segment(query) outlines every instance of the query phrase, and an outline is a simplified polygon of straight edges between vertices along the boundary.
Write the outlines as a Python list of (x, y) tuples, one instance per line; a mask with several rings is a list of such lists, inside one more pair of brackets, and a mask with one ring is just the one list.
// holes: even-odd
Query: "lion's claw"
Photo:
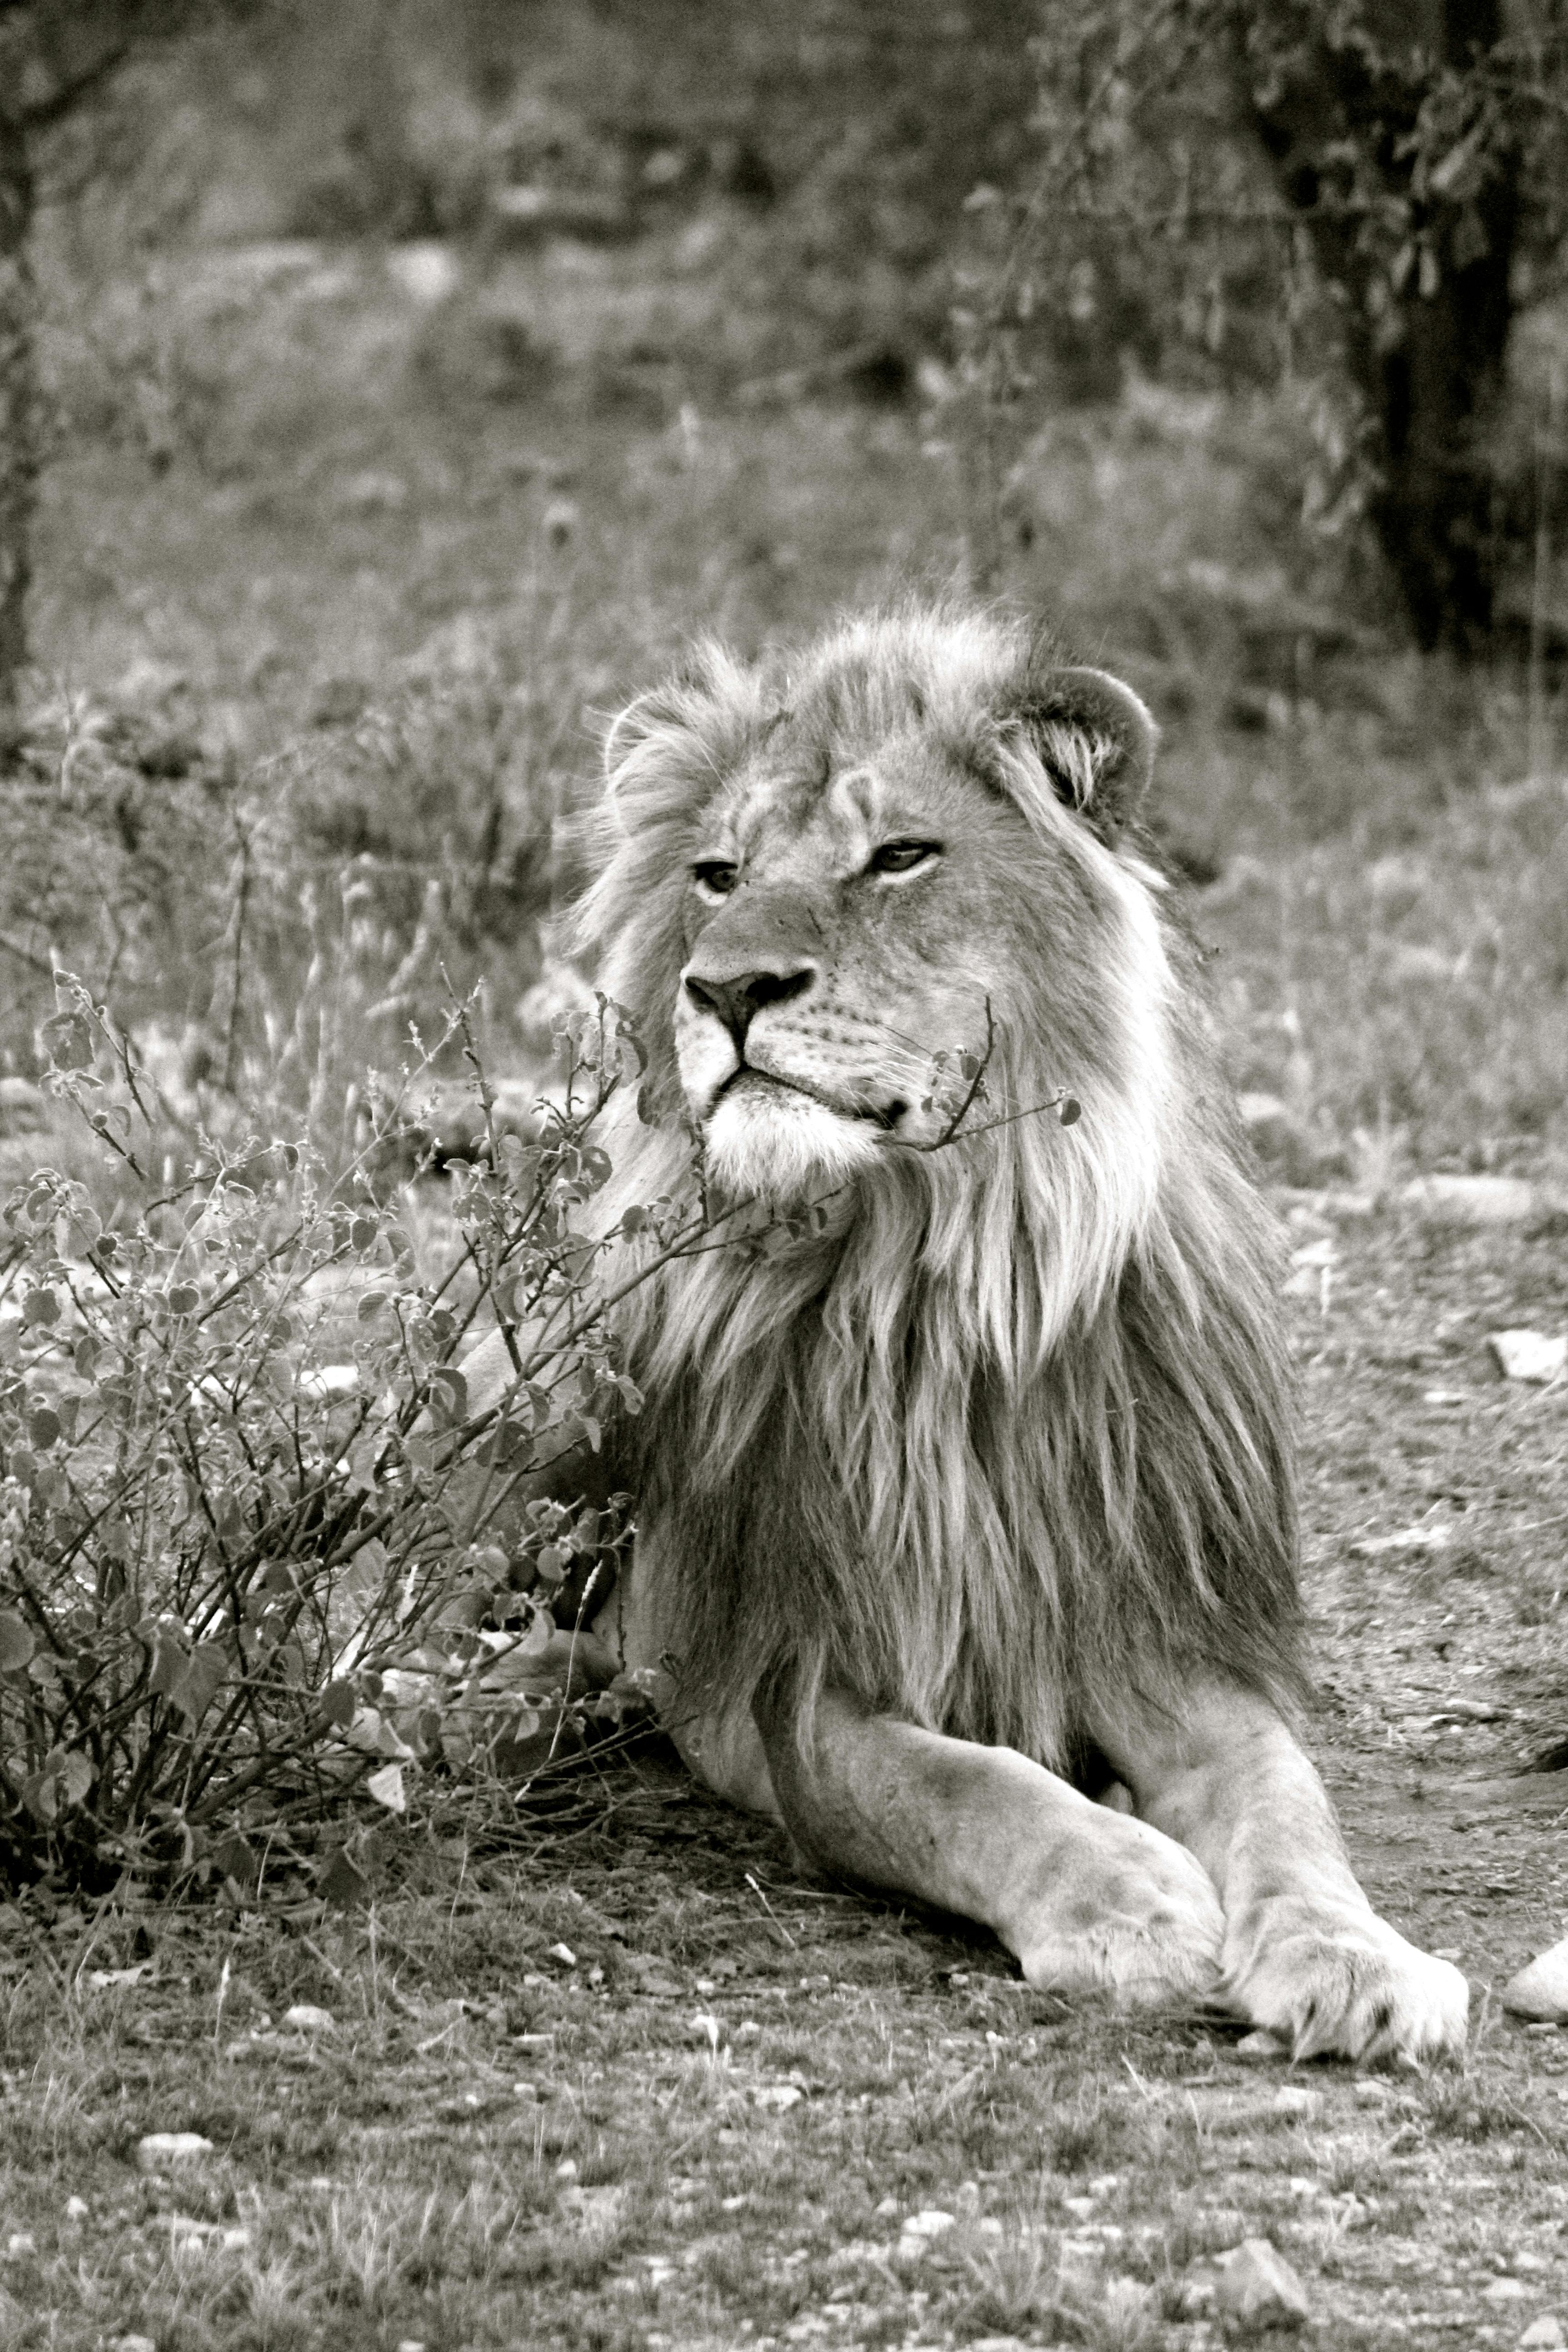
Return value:
[(1360, 2062), (1390, 2056), (1420, 2063), (1462, 2051), (1468, 2029), (1468, 1988), (1459, 1969), (1413, 1947), (1384, 1921), (1370, 1914), (1364, 1920), (1296, 1926), (1276, 1939), (1247, 1937), (1255, 1956), (1243, 1969), (1226, 1972), (1226, 1992), (1235, 2008), (1251, 2021), (1289, 2042), (1294, 2059), (1331, 2055)]

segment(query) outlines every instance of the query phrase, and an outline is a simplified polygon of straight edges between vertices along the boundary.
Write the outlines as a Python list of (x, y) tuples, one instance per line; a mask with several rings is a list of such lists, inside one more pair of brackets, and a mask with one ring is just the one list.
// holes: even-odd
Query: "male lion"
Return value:
[[(781, 1213), (764, 1247), (714, 1248), (661, 1269), (620, 1311), (644, 1412), (606, 1442), (614, 1475), (637, 1493), (637, 1563), (613, 1617), (626, 1663), (674, 1664), (673, 1728), (690, 1764), (721, 1793), (779, 1815), (814, 1864), (988, 1924), (1040, 1988), (1106, 1989), (1130, 2001), (1217, 2000), (1308, 2054), (1429, 2056), (1464, 2042), (1467, 1984), (1376, 1916), (1350, 1871), (1324, 1790), (1283, 1719), (1300, 1687), (1291, 1467), (1269, 1222), (1239, 1165), (1186, 947), (1133, 832), (1155, 735), (1139, 698), (1110, 677), (1040, 660), (1026, 626), (972, 610), (917, 607), (849, 623), (794, 662), (745, 666), (717, 646), (626, 711), (608, 739), (608, 853), (584, 914), (605, 992), (635, 1011), (651, 1062), (637, 1119), (628, 1102), (612, 1134), (605, 1230), (628, 1202), (692, 1192), (692, 1137), (712, 1202), (761, 1202)], [(498, 1334), (469, 1365), (471, 1397), (498, 1394), (509, 1374)]]

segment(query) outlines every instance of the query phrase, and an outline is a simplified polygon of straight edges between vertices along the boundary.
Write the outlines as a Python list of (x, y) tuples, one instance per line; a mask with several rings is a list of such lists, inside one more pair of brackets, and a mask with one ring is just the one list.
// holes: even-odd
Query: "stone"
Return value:
[(576, 1966), (576, 1956), (570, 1947), (563, 1942), (559, 1942), (549, 1947), (548, 1956), (563, 1968), (571, 1969)]
[(1485, 2300), (1496, 2304), (1521, 2301), (1527, 2297), (1528, 2290), (1521, 2280), (1513, 2276), (1502, 2276), (1493, 2279), (1483, 2292)]
[(66, 2201), (64, 2208), (64, 2217), (68, 2221), (78, 2222), (89, 2218), (89, 2209), (86, 2200), (73, 2194)]
[(1317, 2114), (1322, 2107), (1322, 2094), (1302, 2085), (1286, 2084), (1278, 2091), (1271, 2104), (1273, 2114), (1304, 2120)]
[(1301, 2326), (1311, 2314), (1300, 2277), (1267, 2239), (1248, 2239), (1219, 2263), (1215, 2296), (1215, 2310), (1254, 2332)]
[(1513, 1177), (1437, 1173), (1416, 1179), (1405, 1187), (1400, 1198), (1429, 1222), (1478, 1226), (1491, 1226), (1521, 1223), (1535, 1215), (1543, 1203), (1533, 1184)]
[(1287, 2045), (1283, 2041), (1264, 2030), (1258, 2029), (1244, 2036), (1236, 2045), (1236, 2055), (1251, 2062), (1263, 2062), (1283, 2057), (1287, 2054)]
[(804, 2095), (800, 2088), (793, 2084), (784, 2084), (759, 2087), (752, 2094), (754, 2103), (758, 2107), (782, 2114), (800, 2102)]
[(336, 2022), (332, 2013), (321, 2007), (306, 2003), (290, 2006), (284, 2013), (280, 2023), (285, 2031), (317, 2032), (331, 2030)]
[(198, 2162), (214, 2153), (214, 2143), (195, 2132), (169, 2132), (146, 2135), (137, 2143), (136, 2166), (144, 2172), (155, 2172), (167, 2168)]
[(1490, 1334), (1487, 1343), (1506, 1380), (1544, 1386), (1562, 1378), (1568, 1368), (1568, 1337), (1552, 1337), (1524, 1328), (1515, 1328)]
[(1534, 2320), (1520, 2338), (1521, 2352), (1560, 2352), (1565, 2342), (1563, 2325), (1555, 2315), (1546, 2314)]
[(956, 2216), (940, 2209), (925, 2209), (909, 2217), (902, 2225), (900, 2232), (900, 2249), (921, 2251), (956, 2226)]
[(1568, 2021), (1568, 1938), (1564, 1938), (1521, 1969), (1504, 1987), (1500, 1997), (1504, 2009), (1520, 2017), (1553, 2025)]
[(153, 2339), (141, 2335), (129, 2335), (109, 2339), (108, 2352), (158, 2352), (158, 2348)]
[(560, 2206), (586, 2230), (605, 2235), (618, 2226), (626, 2209), (627, 2191), (623, 2186), (570, 2187), (561, 2192)]

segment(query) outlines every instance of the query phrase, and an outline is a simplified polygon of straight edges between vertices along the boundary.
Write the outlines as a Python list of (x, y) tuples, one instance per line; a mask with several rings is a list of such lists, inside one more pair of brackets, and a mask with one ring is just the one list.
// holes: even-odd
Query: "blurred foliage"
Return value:
[[(1108, 394), (1128, 358), (1179, 384), (1263, 385), (1305, 378), (1317, 387), (1318, 461), (1305, 488), (1305, 520), (1330, 533), (1369, 514), (1420, 643), (1473, 652), (1494, 645), (1499, 587), (1522, 563), (1542, 510), (1541, 463), (1527, 436), (1509, 429), (1505, 364), (1516, 305), (1561, 298), (1568, 173), (1568, 30), (1556, 0), (1532, 0), (1506, 21), (1498, 6), (1386, 0), (1279, 0), (1242, 10), (1230, 0), (1181, 0), (1151, 9), (1119, 0), (1042, 0), (1038, 38), (1040, 172), (1024, 193), (982, 188), (963, 330), (968, 374), (993, 409), (1032, 404), (1043, 384), (1065, 398)], [(1562, 499), (1559, 451), (1551, 495)]]

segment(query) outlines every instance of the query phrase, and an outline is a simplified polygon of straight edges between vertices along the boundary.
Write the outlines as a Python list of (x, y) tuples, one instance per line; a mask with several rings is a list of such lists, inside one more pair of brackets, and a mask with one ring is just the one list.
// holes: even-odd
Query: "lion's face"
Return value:
[(644, 1015), (665, 1112), (679, 1099), (702, 1138), (709, 1171), (725, 1190), (785, 1202), (832, 1191), (947, 1134), (979, 1065), (985, 1083), (963, 1128), (1017, 1118), (1060, 1090), (1123, 1105), (1137, 1081), (1138, 1028), (1160, 992), (1159, 972), (1138, 965), (1154, 925), (1114, 845), (1146, 777), (1153, 729), (1134, 696), (1098, 672), (1035, 667), (1021, 633), (984, 618), (929, 615), (872, 622), (828, 641), (799, 676), (744, 667), (718, 653), (628, 711), (610, 741), (612, 801), (621, 838), (589, 911), (613, 940), (609, 984)]
[(987, 1001), (997, 994), (1012, 921), (997, 879), (1029, 852), (1023, 818), (910, 733), (822, 778), (794, 773), (788, 741), (773, 742), (706, 811), (690, 866), (684, 913), (685, 960), (673, 1015), (681, 1087), (714, 1172), (730, 1187), (787, 1198), (815, 1184), (838, 1182), (891, 1146), (931, 1139), (952, 1110), (947, 1102), (960, 1055), (984, 1055)]

